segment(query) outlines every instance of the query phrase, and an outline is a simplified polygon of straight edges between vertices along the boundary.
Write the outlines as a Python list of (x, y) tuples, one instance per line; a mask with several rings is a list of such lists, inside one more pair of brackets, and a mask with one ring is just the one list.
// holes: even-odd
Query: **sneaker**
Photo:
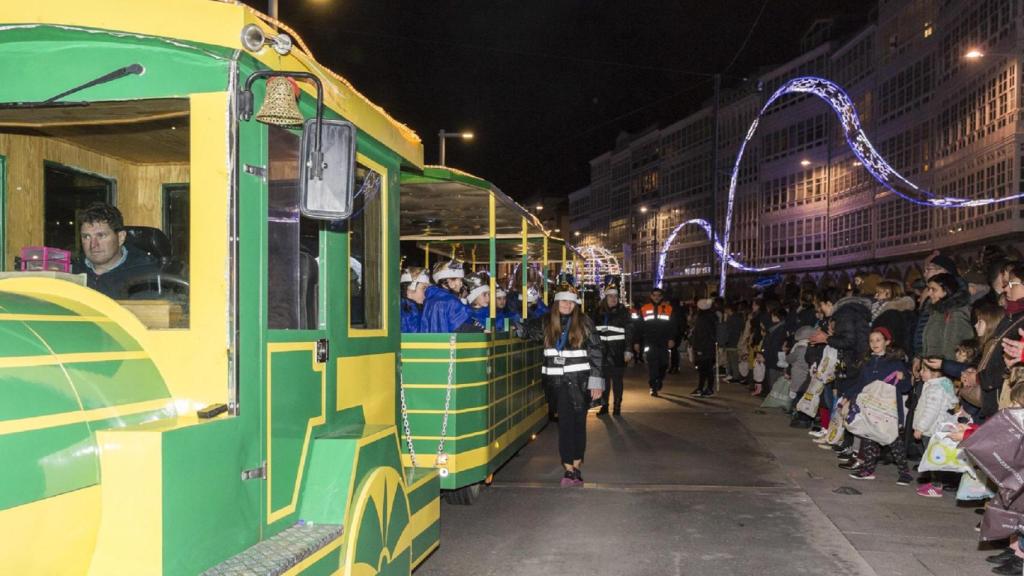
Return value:
[(615, 416), (620, 415), (621, 411), (621, 408), (617, 406), (615, 407), (614, 407), (612, 411), (612, 415)]
[(710, 389), (705, 391), (700, 395), (703, 397), (709, 397), (713, 396), (716, 392), (712, 389)]
[(912, 475), (908, 472), (901, 472), (896, 482), (897, 485), (904, 486), (911, 484), (914, 480)]
[(582, 478), (581, 470), (577, 468), (572, 471), (574, 481), (576, 486), (583, 486), (584, 482)]
[(1024, 561), (1019, 557), (1015, 556), (1005, 563), (992, 569), (992, 572), (996, 574), (1007, 575), (1020, 575), (1024, 569)]
[(986, 557), (985, 561), (990, 563), (999, 565), (1003, 564), (1012, 559), (1015, 555), (1014, 550), (1007, 548), (1001, 552), (997, 554)]
[(837, 452), (837, 458), (846, 459), (854, 455), (852, 448), (842, 448), (838, 446), (828, 446)]
[(817, 436), (811, 441), (813, 442), (820, 445), (825, 444), (829, 444), (829, 441), (827, 435), (819, 435), (821, 436)]
[(653, 389), (651, 389), (650, 392), (650, 396), (655, 397), (659, 397), (659, 394), (657, 390)]
[(931, 498), (940, 498), (943, 496), (941, 488), (931, 483), (922, 484), (916, 491), (919, 496)]
[(600, 409), (598, 410), (597, 415), (604, 415), (609, 413), (609, 410), (607, 405), (602, 405)]
[(750, 394), (752, 396), (758, 396), (761, 394), (762, 390), (762, 386), (760, 383), (756, 383)]
[(849, 474), (849, 478), (850, 477), (857, 480), (874, 480), (875, 476), (873, 472), (861, 469)]
[(690, 396), (703, 396), (703, 392), (701, 388), (696, 389), (690, 393)]
[(564, 488), (567, 487), (572, 487), (576, 486), (576, 482), (574, 472), (567, 470), (564, 475), (560, 482), (560, 486)]
[(816, 437), (819, 437), (827, 435), (828, 431), (825, 429), (818, 426), (814, 426), (808, 431), (808, 435)]
[(817, 445), (818, 448), (825, 449), (833, 449), (836, 448), (832, 445), (827, 443), (827, 441), (823, 442), (819, 442), (816, 438), (813, 442)]
[(839, 468), (852, 471), (857, 471), (863, 466), (862, 462), (856, 459), (852, 459), (840, 463)]

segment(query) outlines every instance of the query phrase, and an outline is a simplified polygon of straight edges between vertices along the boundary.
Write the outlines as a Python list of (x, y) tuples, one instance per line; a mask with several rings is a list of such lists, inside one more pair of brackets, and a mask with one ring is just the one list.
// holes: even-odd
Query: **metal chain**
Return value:
[(400, 394), (401, 412), (403, 431), (406, 441), (411, 463), (413, 469), (417, 468), (417, 460), (413, 441), (410, 429), (406, 399), (404, 387), (404, 375), (401, 366), (401, 354), (399, 351), (399, 364), (400, 370), (399, 374), (400, 382)]
[(444, 410), (441, 427), (439, 443), (437, 449), (437, 458), (436, 463), (441, 469), (440, 473), (442, 477), (448, 476), (447, 465), (448, 457), (444, 452), (450, 408), (450, 404), (453, 385), (455, 360), (456, 340), (456, 336), (454, 333), (450, 335), (449, 344), (449, 359), (447, 383)]

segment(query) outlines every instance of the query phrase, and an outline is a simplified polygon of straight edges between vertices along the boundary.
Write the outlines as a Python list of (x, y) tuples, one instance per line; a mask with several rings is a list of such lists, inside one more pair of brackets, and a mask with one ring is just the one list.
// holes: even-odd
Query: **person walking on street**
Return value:
[(620, 415), (623, 392), (623, 378), (628, 355), (632, 356), (627, 343), (632, 342), (633, 326), (628, 308), (621, 303), (618, 284), (613, 282), (606, 285), (603, 291), (603, 298), (593, 314), (593, 321), (601, 341), (603, 352), (602, 370), (607, 384), (604, 390), (598, 416), (609, 413), (609, 401), (614, 391), (613, 415)]
[[(656, 287), (650, 292), (649, 301), (641, 307), (640, 312), (641, 331), (639, 335), (647, 349), (646, 358), (648, 369), (650, 392), (651, 396), (657, 397), (662, 387), (664, 377), (668, 368), (669, 360), (669, 349), (675, 346), (674, 339), (678, 330), (673, 319), (673, 309), (671, 305), (663, 301), (663, 290)], [(640, 353), (640, 343), (636, 342), (634, 346), (634, 352)]]
[(716, 313), (711, 309), (713, 302), (709, 297), (698, 301), (697, 305), (698, 309), (691, 338), (695, 362), (699, 377), (697, 389), (690, 394), (705, 397), (713, 395), (715, 391), (715, 367), (716, 337), (718, 321)]
[(540, 321), (529, 322), (528, 333), (530, 339), (543, 342), (544, 360), (542, 371), (554, 393), (558, 414), (559, 453), (564, 472), (561, 487), (579, 487), (583, 485), (581, 470), (586, 446), (586, 418), (591, 401), (601, 398), (605, 385), (603, 371), (603, 349), (599, 335), (592, 321), (583, 313), (575, 289), (568, 285), (560, 285), (554, 297), (554, 305)]

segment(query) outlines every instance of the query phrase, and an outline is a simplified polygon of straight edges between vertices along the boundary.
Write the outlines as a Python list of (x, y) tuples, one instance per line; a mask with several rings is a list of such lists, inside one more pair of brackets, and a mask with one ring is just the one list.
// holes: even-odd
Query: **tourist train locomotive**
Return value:
[[(46, 0), (0, 7), (0, 67), (8, 80), (0, 86), (0, 419), (0, 572), (7, 574), (407, 574), (438, 546), (441, 490), (456, 502), (472, 502), (482, 483), (544, 424), (546, 412), (538, 382), (538, 351), (497, 325), (478, 335), (406, 335), (398, 333), (397, 291), (401, 237), (431, 258), (479, 250), (478, 266), (496, 276), (514, 260), (541, 262), (545, 278), (565, 267), (570, 255), (532, 217), (487, 182), (450, 169), (426, 168), (419, 138), (314, 59), (298, 37), (281, 24), (241, 4), (211, 0)], [(114, 203), (125, 216), (127, 242), (155, 257), (159, 267), (117, 300), (89, 288), (49, 246), (78, 246), (78, 213), (89, 201)], [(461, 195), (458, 212), (422, 219), (438, 195)], [(269, 94), (282, 91), (298, 106), (297, 119), (283, 121)]]

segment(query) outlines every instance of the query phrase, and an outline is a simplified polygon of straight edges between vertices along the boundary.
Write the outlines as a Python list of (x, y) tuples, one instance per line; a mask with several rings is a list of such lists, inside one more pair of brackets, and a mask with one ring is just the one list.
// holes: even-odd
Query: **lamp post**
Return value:
[(439, 166), (446, 166), (445, 140), (451, 138), (455, 138), (465, 140), (472, 140), (475, 135), (471, 132), (447, 132), (443, 129), (438, 132), (439, 144)]

